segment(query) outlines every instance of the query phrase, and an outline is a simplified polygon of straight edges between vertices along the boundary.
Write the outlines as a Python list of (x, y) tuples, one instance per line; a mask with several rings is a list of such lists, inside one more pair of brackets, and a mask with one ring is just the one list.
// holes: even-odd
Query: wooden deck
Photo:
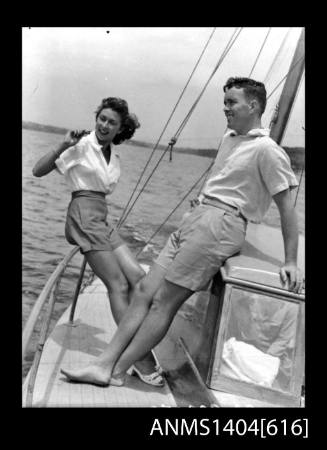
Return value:
[[(147, 385), (134, 376), (128, 375), (124, 387), (99, 387), (88, 384), (70, 383), (60, 372), (60, 368), (83, 367), (99, 355), (110, 341), (116, 329), (111, 313), (105, 285), (97, 278), (79, 297), (75, 313), (75, 326), (69, 326), (68, 321), (70, 308), (64, 313), (46, 342), (38, 371), (33, 398), (33, 406), (38, 407), (181, 407), (212, 405), (212, 398), (216, 399), (220, 407), (278, 407), (276, 405), (228, 393), (210, 389), (202, 383), (198, 383), (178, 342), (182, 337), (190, 354), (195, 356), (200, 352), (211, 352), (210, 344), (201, 349), (201, 332), (209, 303), (210, 292), (200, 292), (189, 298), (177, 313), (167, 334), (156, 348), (156, 354), (167, 375), (168, 382), (162, 389)], [(259, 260), (258, 268), (274, 272), (278, 278), (278, 269), (282, 262), (283, 244), (280, 230), (250, 224), (243, 253), (230, 259), (226, 266), (226, 271), (232, 263), (243, 268), (242, 261), (250, 256)], [(304, 239), (300, 235), (299, 246), (299, 265), (304, 273)], [(23, 385), (23, 407), (26, 401), (27, 377)], [(206, 372), (201, 377), (206, 380)]]
[[(60, 373), (61, 366), (67, 368), (72, 367), (76, 368), (84, 366), (100, 354), (109, 342), (116, 328), (110, 309), (106, 288), (100, 280), (96, 279), (79, 297), (75, 313), (75, 326), (69, 326), (68, 321), (70, 308), (65, 312), (48, 338), (43, 351), (36, 380), (33, 398), (33, 407), (176, 407), (176, 403), (167, 383), (161, 388), (153, 387), (142, 382), (137, 377), (128, 375), (124, 387), (99, 387), (89, 384), (74, 383), (68, 382), (65, 376)], [(29, 376), (28, 375), (23, 385), (23, 406), (25, 406), (27, 385)]]

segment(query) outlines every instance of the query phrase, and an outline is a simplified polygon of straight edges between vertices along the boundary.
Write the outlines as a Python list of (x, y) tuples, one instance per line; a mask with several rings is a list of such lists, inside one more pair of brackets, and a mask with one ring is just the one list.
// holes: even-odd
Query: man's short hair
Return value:
[(259, 104), (261, 112), (261, 116), (264, 112), (266, 107), (267, 102), (265, 85), (261, 82), (256, 81), (252, 79), (244, 77), (230, 77), (223, 88), (224, 92), (229, 89), (233, 87), (239, 88), (243, 88), (245, 96), (249, 99), (253, 99), (253, 98), (257, 100)]

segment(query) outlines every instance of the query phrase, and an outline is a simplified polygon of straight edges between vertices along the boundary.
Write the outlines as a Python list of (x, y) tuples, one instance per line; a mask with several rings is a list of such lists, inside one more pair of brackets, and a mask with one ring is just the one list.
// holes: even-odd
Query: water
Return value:
[[(70, 192), (64, 181), (64, 177), (55, 171), (42, 178), (33, 177), (32, 169), (36, 161), (49, 150), (54, 149), (64, 138), (60, 135), (23, 129), (22, 136), (23, 150), (22, 154), (23, 180), (23, 237), (23, 271), (22, 320), (24, 325), (35, 302), (47, 280), (58, 264), (72, 247), (65, 241), (64, 230), (66, 211), (70, 198)], [(135, 253), (142, 249), (148, 240), (210, 164), (212, 159), (195, 155), (181, 154), (173, 154), (173, 162), (168, 161), (169, 157), (167, 153), (120, 230), (121, 235)], [(119, 146), (122, 172), (121, 178), (113, 195), (107, 198), (110, 219), (116, 224), (150, 155), (151, 149), (123, 144)], [(196, 197), (199, 187), (197, 187), (165, 224), (144, 252), (139, 254), (138, 259), (141, 263), (151, 264), (154, 257), (161, 249), (170, 233), (179, 223), (183, 215), (189, 208), (189, 199)], [(56, 321), (71, 301), (82, 258), (79, 254), (74, 259), (72, 264), (66, 272), (65, 280), (62, 284), (60, 296), (54, 312), (54, 321)], [(297, 210), (299, 218), (300, 231), (304, 233), (304, 176), (297, 202)], [(279, 226), (279, 216), (276, 208), (273, 204), (264, 221), (272, 226)], [(156, 152), (139, 187), (141, 187), (162, 154), (161, 150)], [(22, 371), (26, 373), (33, 355), (33, 348), (26, 357), (27, 361)]]

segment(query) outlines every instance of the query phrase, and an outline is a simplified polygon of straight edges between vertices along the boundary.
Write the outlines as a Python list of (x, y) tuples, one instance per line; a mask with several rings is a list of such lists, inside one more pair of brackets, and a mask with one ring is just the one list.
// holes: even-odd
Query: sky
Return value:
[[(211, 38), (201, 60), (174, 113), (160, 142), (165, 145), (179, 128), (214, 70), (236, 28), (182, 27), (84, 27), (23, 27), (22, 32), (22, 92), (22, 120), (75, 129), (93, 129), (95, 119), (94, 112), (104, 97), (115, 96), (123, 98), (128, 102), (130, 110), (138, 116), (141, 126), (134, 135), (135, 139), (155, 143), (161, 134), (207, 42)], [(229, 76), (249, 76), (265, 83), (268, 94), (273, 91), (288, 71), (301, 28), (251, 27), (242, 30), (211, 80), (179, 137), (177, 146), (197, 148), (216, 148), (220, 138), (226, 129), (226, 122), (223, 112), (223, 86)], [(304, 114), (305, 81), (303, 77), (282, 145), (304, 146), (305, 119)], [(269, 100), (263, 122), (267, 127), (283, 87), (282, 83)], [(256, 64), (256, 59), (262, 49)]]

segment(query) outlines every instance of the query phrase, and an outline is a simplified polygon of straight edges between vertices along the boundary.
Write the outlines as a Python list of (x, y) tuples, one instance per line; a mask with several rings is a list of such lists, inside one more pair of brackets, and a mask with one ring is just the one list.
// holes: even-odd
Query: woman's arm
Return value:
[(77, 131), (68, 131), (63, 141), (56, 150), (52, 150), (42, 157), (35, 165), (32, 171), (34, 176), (39, 177), (46, 175), (56, 168), (55, 162), (62, 153), (68, 148), (75, 145), (85, 133), (80, 132), (76, 130)]

